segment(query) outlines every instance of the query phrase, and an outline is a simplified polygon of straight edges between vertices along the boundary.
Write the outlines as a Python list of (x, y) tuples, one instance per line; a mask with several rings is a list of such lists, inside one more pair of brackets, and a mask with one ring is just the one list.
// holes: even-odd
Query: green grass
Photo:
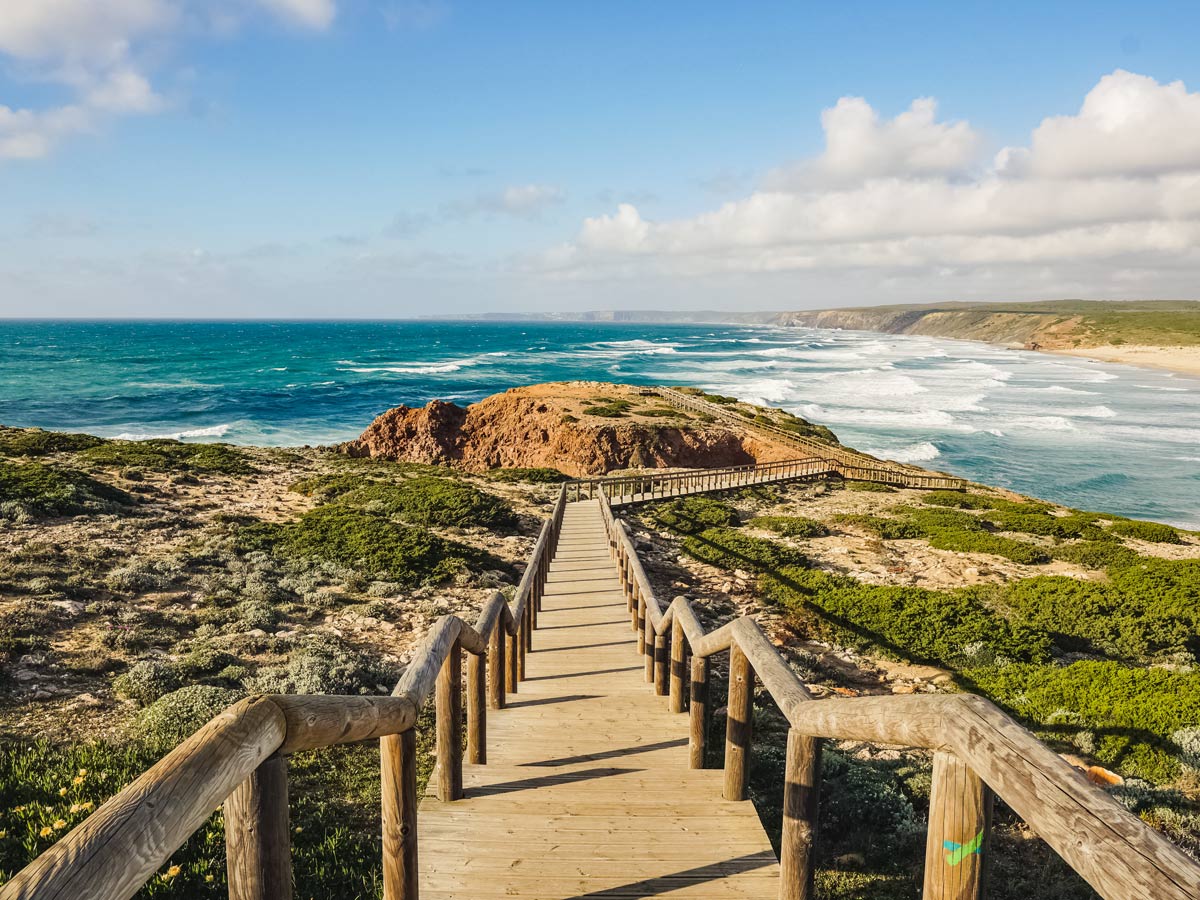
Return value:
[(844, 483), (845, 489), (855, 492), (882, 493), (895, 493), (895, 489), (887, 484), (872, 482), (851, 480)]
[(487, 477), (494, 481), (506, 483), (557, 484), (571, 479), (571, 477), (556, 469), (545, 467), (516, 467), (494, 469), (488, 472)]
[(295, 522), (281, 525), (262, 522), (239, 525), (235, 532), (235, 547), (240, 552), (268, 551), (286, 560), (322, 561), (356, 569), (376, 578), (408, 584), (441, 582), (469, 568), (504, 568), (502, 563), (475, 549), (430, 533), (427, 528), (396, 523), (381, 515), (335, 503), (307, 512)]
[(587, 415), (608, 418), (625, 418), (635, 405), (632, 401), (624, 400), (615, 400), (608, 398), (597, 398), (588, 402), (595, 405), (584, 406), (582, 412)]
[(493, 529), (511, 528), (517, 520), (507, 501), (462, 482), (434, 476), (418, 476), (391, 483), (367, 484), (339, 495), (336, 503), (396, 517), (409, 524), (448, 527), (483, 527)]
[(832, 521), (840, 525), (861, 528), (870, 532), (881, 538), (890, 540), (905, 539), (917, 539), (925, 536), (925, 531), (915, 524), (903, 520), (867, 514), (841, 514), (833, 517)]
[(726, 504), (707, 496), (697, 495), (654, 504), (649, 507), (648, 516), (656, 525), (681, 534), (689, 534), (696, 533), (710, 527), (736, 525), (738, 520), (736, 510)]
[(132, 467), (149, 471), (215, 473), (234, 475), (254, 474), (255, 470), (246, 454), (232, 446), (221, 444), (197, 444), (161, 439), (140, 441), (108, 441), (83, 451), (79, 456), (96, 464), (117, 467)]
[(987, 522), (963, 510), (939, 506), (925, 507), (898, 506), (889, 511), (900, 515), (896, 518), (867, 515), (843, 515), (835, 517), (835, 522), (865, 529), (884, 539), (926, 539), (933, 548), (951, 551), (995, 554), (1022, 564), (1035, 565), (1049, 563), (1051, 556), (1045, 549), (1032, 544), (993, 534), (986, 530)]
[(91, 435), (48, 431), (40, 429), (0, 429), (0, 454), (11, 456), (40, 456), (61, 452), (74, 452), (87, 449), (104, 443), (103, 439)]
[(37, 462), (12, 463), (0, 459), (0, 514), (6, 511), (32, 516), (70, 515), (118, 511), (121, 507), (133, 505), (133, 498), (125, 492), (78, 472)]
[(1114, 534), (1150, 542), (1160, 543), (1181, 544), (1182, 540), (1178, 532), (1170, 526), (1158, 523), (1132, 520), (1116, 520), (1108, 529)]
[(1063, 544), (1051, 549), (1050, 553), (1054, 558), (1079, 565), (1087, 568), (1104, 569), (1111, 567), (1126, 567), (1137, 563), (1143, 559), (1138, 553), (1118, 542), (1112, 541), (1085, 541)]
[(750, 520), (749, 525), (771, 531), (786, 537), (810, 538), (827, 536), (830, 532), (824, 524), (810, 518), (799, 516), (759, 516)]

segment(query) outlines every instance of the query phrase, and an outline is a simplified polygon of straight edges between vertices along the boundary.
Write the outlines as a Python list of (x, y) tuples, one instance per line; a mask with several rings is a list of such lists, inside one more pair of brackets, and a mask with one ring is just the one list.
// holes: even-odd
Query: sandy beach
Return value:
[(1125, 344), (1082, 348), (1043, 348), (1046, 352), (1137, 366), (1168, 370), (1194, 376), (1200, 376), (1200, 346), (1158, 346)]

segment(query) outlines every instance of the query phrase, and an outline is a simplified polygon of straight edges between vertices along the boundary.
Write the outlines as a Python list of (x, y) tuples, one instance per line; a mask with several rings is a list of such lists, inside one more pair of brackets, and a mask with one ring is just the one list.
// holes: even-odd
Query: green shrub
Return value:
[(177, 668), (169, 663), (156, 660), (144, 660), (136, 663), (125, 673), (114, 679), (113, 686), (115, 693), (120, 697), (133, 700), (143, 706), (148, 706), (163, 696), (183, 687), (183, 680)]
[(1067, 666), (1014, 665), (970, 671), (966, 674), (979, 688), (1026, 721), (1049, 728), (1058, 725), (1067, 709), (1087, 726), (1101, 734), (1096, 753), (1098, 760), (1125, 773), (1160, 783), (1176, 777), (1179, 765), (1169, 756), (1176, 751), (1171, 735), (1200, 721), (1200, 672), (1174, 672), (1160, 668), (1124, 665), (1114, 661), (1080, 661)]
[(934, 490), (921, 495), (921, 502), (927, 505), (961, 509), (993, 509), (994, 498), (983, 495), (964, 492), (941, 490)]
[(434, 476), (419, 476), (405, 479), (397, 483), (372, 483), (341, 494), (337, 503), (392, 516), (414, 525), (501, 528), (513, 526), (517, 518), (507, 501), (462, 482)]
[(889, 485), (877, 482), (851, 480), (844, 483), (845, 489), (856, 492), (881, 493), (895, 493), (895, 489)]
[(1114, 567), (1126, 567), (1135, 564), (1144, 558), (1132, 550), (1117, 542), (1111, 541), (1081, 541), (1074, 543), (1061, 545), (1052, 549), (1050, 554), (1055, 558), (1089, 568), (1100, 569)]
[(925, 531), (913, 523), (901, 520), (865, 514), (842, 514), (834, 517), (833, 521), (837, 524), (861, 528), (866, 530), (884, 539), (910, 539), (921, 538), (925, 536)]
[(165, 439), (152, 439), (141, 441), (108, 441), (83, 451), (82, 457), (99, 464), (116, 467), (135, 467), (151, 471), (166, 472), (211, 472), (235, 475), (253, 474), (255, 470), (245, 453), (229, 445), (188, 443)]
[(979, 518), (964, 511), (940, 507), (928, 508), (905, 506), (901, 505), (891, 508), (890, 513), (900, 514), (927, 534), (936, 530), (945, 530), (975, 532), (985, 531), (985, 526)]
[(598, 398), (589, 402), (598, 405), (585, 406), (581, 411), (587, 415), (609, 418), (624, 418), (635, 405), (629, 400), (612, 400), (608, 398)]
[(104, 443), (104, 439), (86, 434), (56, 432), (39, 429), (0, 429), (0, 454), (12, 456), (41, 456), (58, 452), (72, 452), (87, 449)]
[(750, 525), (772, 531), (783, 536), (789, 537), (810, 538), (828, 536), (829, 530), (823, 523), (809, 518), (798, 516), (761, 516), (750, 520)]
[(78, 472), (34, 462), (17, 464), (0, 460), (0, 519), (5, 511), (32, 516), (69, 515), (119, 511), (121, 507), (134, 504), (133, 498), (126, 493)]
[(176, 668), (185, 679), (194, 679), (215, 676), (228, 668), (237, 665), (237, 658), (229, 652), (207, 645), (203, 645), (194, 649), (176, 663)]
[(690, 420), (691, 416), (687, 413), (674, 407), (666, 406), (660, 407), (651, 407), (640, 410), (636, 413), (640, 416), (651, 418), (663, 418), (684, 421)]
[(713, 527), (685, 537), (682, 544), (683, 550), (693, 557), (708, 564), (727, 569), (749, 569), (761, 572), (771, 572), (786, 566), (807, 566), (807, 558), (797, 549), (780, 544), (774, 541), (753, 537), (731, 528)]
[(376, 479), (370, 478), (359, 474), (343, 473), (317, 475), (297, 482), (290, 486), (291, 491), (313, 497), (322, 502), (326, 502), (344, 494), (367, 485), (377, 483)]
[(1073, 512), (1063, 516), (1054, 515), (1044, 508), (1023, 509), (1007, 507), (986, 512), (983, 518), (998, 530), (1062, 538), (1086, 538), (1090, 540), (1111, 540), (1110, 536), (1096, 524), (1097, 514)]
[(190, 735), (220, 712), (242, 697), (240, 692), (226, 688), (204, 685), (189, 685), (160, 697), (140, 713), (134, 723), (135, 734), (152, 746), (163, 748), (171, 747)]
[(712, 527), (725, 527), (737, 524), (738, 518), (736, 510), (726, 504), (707, 496), (696, 495), (675, 499), (653, 505), (649, 512), (650, 519), (659, 526), (681, 534), (694, 534)]
[(1021, 564), (1030, 565), (1040, 565), (1050, 561), (1050, 555), (1044, 548), (1028, 543), (984, 532), (966, 531), (957, 531), (950, 529), (934, 529), (929, 532), (929, 544), (934, 548), (959, 552), (986, 553), (1000, 556)]
[(488, 477), (498, 482), (520, 482), (540, 484), (555, 484), (570, 480), (569, 476), (554, 468), (540, 467), (495, 468), (488, 473)]
[(1134, 520), (1119, 520), (1112, 523), (1109, 530), (1114, 534), (1150, 542), (1160, 543), (1181, 544), (1182, 540), (1178, 532), (1170, 526), (1158, 523)]
[(499, 568), (501, 564), (473, 548), (437, 537), (424, 528), (397, 524), (372, 513), (333, 504), (310, 511), (291, 524), (266, 528), (252, 525), (249, 542), (239, 535), (237, 544), (268, 547), (285, 558), (322, 561), (355, 568), (380, 579), (410, 584), (426, 580), (438, 582), (457, 574), (470, 564), (482, 568)]
[(398, 679), (401, 671), (398, 667), (383, 663), (379, 658), (354, 649), (334, 638), (313, 637), (290, 655), (285, 665), (263, 669), (247, 682), (249, 689), (264, 693), (329, 694), (388, 694)]

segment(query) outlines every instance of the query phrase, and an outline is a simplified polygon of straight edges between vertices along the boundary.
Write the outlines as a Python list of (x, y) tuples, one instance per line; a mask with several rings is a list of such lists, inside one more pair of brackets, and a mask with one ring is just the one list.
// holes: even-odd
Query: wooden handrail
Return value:
[[(984, 698), (970, 694), (838, 698), (816, 701), (752, 617), (742, 617), (706, 633), (686, 598), (677, 596), (665, 610), (653, 591), (624, 522), (615, 517), (603, 491), (598, 499), (635, 628), (645, 628), (639, 643), (647, 657), (647, 678), (662, 695), (662, 646), (666, 643), (673, 673), (690, 671), (691, 766), (703, 766), (707, 733), (709, 659), (717, 653), (731, 653), (731, 679), (756, 676), (790, 724), (785, 783), (780, 896), (786, 900), (811, 898), (811, 851), (816, 822), (820, 739), (851, 740), (934, 750), (934, 782), (923, 896), (926, 900), (981, 897), (980, 854), (958, 859), (953, 881), (947, 880), (942, 841), (964, 842), (975, 836), (986, 847), (993, 790), (1103, 897), (1113, 900), (1179, 900), (1200, 897), (1200, 864), (1084, 778), (1032, 734)], [(745, 693), (731, 684), (727, 733), (725, 789), (727, 800), (744, 797), (749, 718), (734, 706), (746, 703)], [(685, 708), (682, 680), (671, 676), (669, 710), (680, 712)], [(686, 651), (674, 643), (684, 640)]]
[[(280, 900), (291, 897), (290, 854), (286, 824), (286, 766), (281, 762), (286, 754), (377, 738), (381, 740), (385, 899), (404, 900), (416, 897), (416, 745), (412, 733), (419, 711), (438, 688), (438, 768), (443, 800), (461, 796), (461, 710), (454, 707), (452, 696), (461, 652), (469, 653), (469, 743), (481, 757), (486, 743), (483, 696), (494, 709), (503, 707), (505, 692), (517, 689), (509, 672), (521, 670), (561, 527), (567, 496), (563, 487), (540, 533), (511, 607), (498, 591), (488, 600), (474, 626), (454, 615), (443, 616), (429, 630), (390, 696), (262, 695), (247, 697), (215, 716), (0, 888), (0, 900), (124, 900), (134, 894), (224, 801), (231, 900)], [(488, 659), (495, 668), (490, 693), (486, 688)], [(505, 641), (519, 652), (505, 654)]]
[(659, 473), (574, 479), (565, 483), (569, 492), (575, 499), (592, 498), (603, 492), (612, 505), (622, 506), (696, 493), (769, 483), (776, 483), (839, 474), (837, 466), (814, 456), (789, 460)]
[(773, 425), (742, 418), (715, 404), (662, 385), (656, 389), (661, 396), (676, 407), (715, 417), (727, 422), (766, 433), (783, 442), (804, 450), (816, 457), (835, 463), (839, 473), (845, 478), (877, 482), (916, 488), (963, 490), (967, 487), (968, 481), (953, 476), (931, 473), (925, 470), (888, 460), (880, 460), (863, 453), (803, 436)]

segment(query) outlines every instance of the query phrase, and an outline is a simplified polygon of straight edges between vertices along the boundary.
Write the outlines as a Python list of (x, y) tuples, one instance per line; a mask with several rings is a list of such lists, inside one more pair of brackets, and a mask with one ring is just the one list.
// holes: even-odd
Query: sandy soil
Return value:
[(1194, 376), (1200, 376), (1200, 346), (1188, 346), (1170, 347), (1127, 344), (1080, 348), (1043, 348), (1046, 352), (1150, 368), (1162, 369)]

